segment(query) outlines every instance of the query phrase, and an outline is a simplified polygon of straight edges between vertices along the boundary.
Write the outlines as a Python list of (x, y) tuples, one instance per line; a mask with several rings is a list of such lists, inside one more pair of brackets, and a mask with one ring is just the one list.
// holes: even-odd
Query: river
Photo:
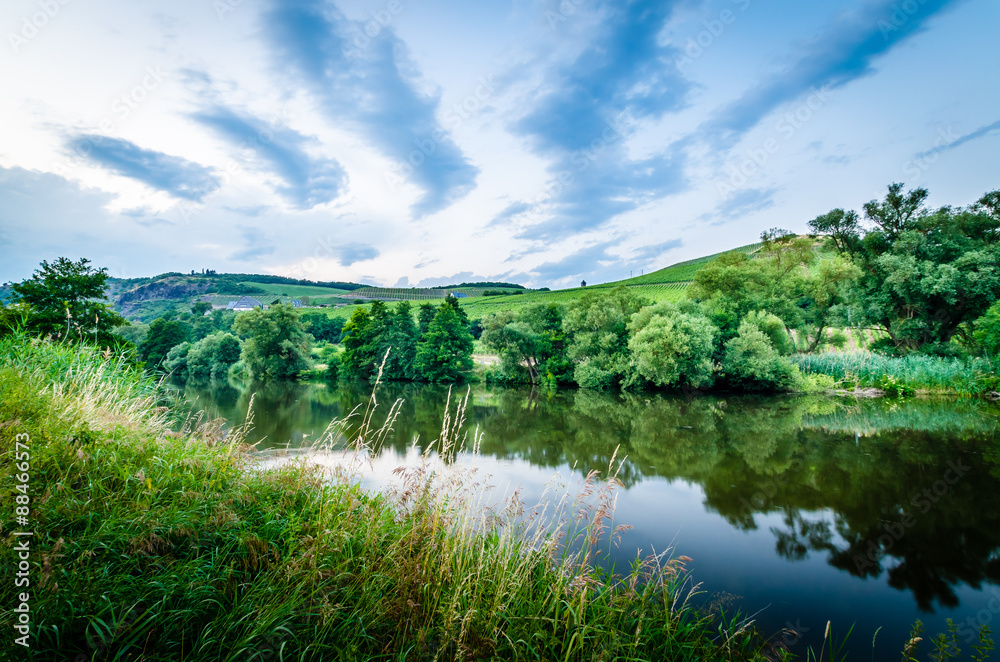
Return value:
[[(571, 491), (592, 469), (606, 473), (616, 451), (619, 487), (615, 522), (631, 525), (606, 561), (626, 568), (633, 557), (669, 548), (692, 559), (688, 566), (701, 592), (700, 606), (752, 615), (758, 627), (804, 659), (806, 647), (822, 641), (827, 620), (839, 637), (852, 628), (849, 659), (897, 658), (916, 618), (925, 622), (924, 645), (953, 618), (964, 654), (971, 650), (976, 622), (1000, 631), (1000, 408), (992, 403), (961, 399), (861, 399), (821, 396), (751, 397), (632, 395), (568, 390), (553, 393), (474, 386), (469, 394), (466, 430), (482, 434), (479, 453), (460, 453), (457, 462), (475, 463), (499, 491), (516, 489), (529, 505), (555, 483)], [(312, 445), (334, 419), (342, 419), (370, 396), (367, 388), (284, 383), (252, 386), (187, 387), (183, 395), (195, 408), (241, 425), (253, 394), (254, 427), (249, 437), (261, 450)], [(448, 390), (431, 386), (389, 384), (378, 388), (375, 421), (380, 424), (393, 402), (402, 398), (399, 414), (375, 464), (384, 471), (409, 462), (439, 436)]]

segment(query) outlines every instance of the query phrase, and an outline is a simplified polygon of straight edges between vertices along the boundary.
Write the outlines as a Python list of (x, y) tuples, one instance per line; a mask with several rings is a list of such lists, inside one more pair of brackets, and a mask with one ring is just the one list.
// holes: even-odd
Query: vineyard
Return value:
[[(463, 295), (467, 297), (480, 297), (488, 290), (495, 291), (508, 288), (495, 287), (491, 288), (472, 288), (468, 287), (446, 288), (398, 288), (364, 287), (346, 294), (342, 297), (348, 299), (360, 298), (367, 299), (377, 299), (385, 301), (395, 301), (408, 300), (412, 301), (429, 300), (441, 300), (453, 293)], [(527, 290), (516, 289), (515, 292), (527, 292)]]

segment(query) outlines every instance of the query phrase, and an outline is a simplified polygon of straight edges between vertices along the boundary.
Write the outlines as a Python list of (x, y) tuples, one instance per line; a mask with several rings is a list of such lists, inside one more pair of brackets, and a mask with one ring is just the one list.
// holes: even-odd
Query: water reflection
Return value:
[[(606, 470), (614, 453), (627, 458), (618, 477), (635, 497), (664, 479), (675, 496), (685, 484), (700, 491), (702, 520), (718, 515), (737, 533), (772, 536), (774, 557), (798, 565), (821, 562), (836, 570), (844, 586), (823, 588), (834, 603), (853, 581), (868, 580), (911, 594), (917, 611), (943, 611), (961, 619), (959, 591), (1000, 583), (1000, 448), (996, 405), (972, 400), (849, 400), (820, 397), (673, 397), (569, 391), (554, 393), (476, 387), (469, 396), (468, 426), (483, 432), (482, 454), (510, 464), (513, 475), (525, 477), (536, 468), (570, 468), (579, 474)], [(321, 435), (331, 419), (344, 417), (370, 395), (364, 388), (346, 386), (335, 389), (313, 385), (273, 384), (243, 390), (231, 386), (188, 390), (185, 397), (234, 423), (241, 423), (253, 393), (256, 434), (262, 446), (307, 445)], [(415, 385), (392, 385), (379, 389), (377, 419), (397, 397), (405, 399), (388, 444), (402, 454), (416, 437), (419, 446), (438, 437), (447, 389)], [(679, 496), (657, 497), (661, 502), (639, 504), (636, 508), (661, 512), (692, 507)], [(851, 606), (845, 617), (876, 618), (882, 626), (887, 616)], [(639, 547), (655, 533), (639, 529), (630, 538)], [(913, 619), (903, 614), (898, 629)], [(714, 568), (701, 566), (701, 579)]]

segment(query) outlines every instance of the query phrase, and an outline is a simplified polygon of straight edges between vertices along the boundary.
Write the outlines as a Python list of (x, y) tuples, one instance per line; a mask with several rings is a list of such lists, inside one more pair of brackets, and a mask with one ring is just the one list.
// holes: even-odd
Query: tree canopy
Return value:
[(113, 328), (129, 324), (124, 318), (104, 303), (106, 284), (108, 277), (106, 268), (92, 268), (89, 260), (82, 258), (75, 262), (61, 256), (52, 263), (42, 261), (32, 277), (12, 287), (15, 301), (31, 306), (27, 321), (29, 332), (74, 341), (92, 342), (99, 345), (117, 345), (122, 341), (113, 334)]

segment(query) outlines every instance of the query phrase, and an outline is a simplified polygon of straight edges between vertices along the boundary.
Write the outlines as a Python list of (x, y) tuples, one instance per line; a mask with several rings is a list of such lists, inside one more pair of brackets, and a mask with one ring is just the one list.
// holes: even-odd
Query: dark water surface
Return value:
[[(468, 427), (484, 433), (477, 462), (499, 487), (519, 486), (526, 501), (537, 500), (556, 472), (569, 484), (595, 469), (606, 472), (614, 452), (626, 457), (618, 476), (624, 485), (618, 496), (616, 522), (633, 525), (613, 554), (620, 568), (637, 555), (670, 548), (693, 559), (689, 567), (704, 592), (700, 600), (755, 615), (758, 626), (781, 642), (783, 627), (797, 630), (802, 637), (783, 636), (792, 651), (804, 657), (806, 646), (820, 642), (828, 619), (841, 636), (854, 624), (850, 641), (851, 659), (897, 659), (914, 620), (922, 619), (930, 635), (944, 630), (946, 617), (955, 620), (963, 653), (970, 653), (976, 622), (1000, 629), (1000, 410), (994, 403), (955, 399), (863, 400), (823, 397), (679, 397), (564, 391), (553, 394), (476, 386), (469, 397)], [(343, 417), (370, 394), (361, 388), (298, 384), (277, 384), (239, 389), (229, 386), (187, 389), (185, 396), (198, 407), (233, 424), (242, 423), (254, 392), (255, 429), (250, 438), (264, 448), (310, 445), (334, 418)], [(415, 436), (421, 445), (439, 437), (447, 390), (434, 387), (390, 385), (378, 388), (381, 416), (397, 397), (405, 400), (382, 457), (383, 464), (403, 463)], [(871, 639), (880, 626), (873, 654)]]

